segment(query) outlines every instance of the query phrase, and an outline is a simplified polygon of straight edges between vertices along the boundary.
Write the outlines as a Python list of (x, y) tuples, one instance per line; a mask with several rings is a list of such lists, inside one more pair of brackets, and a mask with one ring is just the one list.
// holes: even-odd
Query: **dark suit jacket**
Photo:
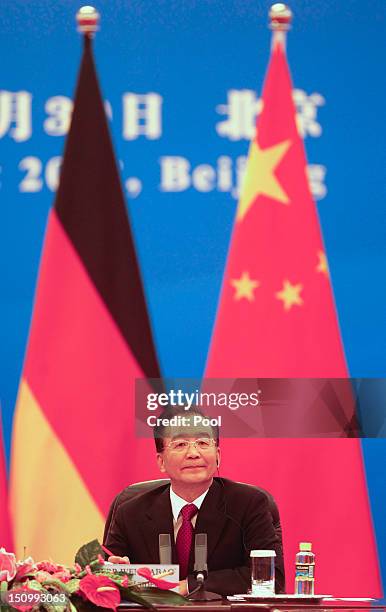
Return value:
[[(249, 555), (251, 549), (274, 549), (276, 553), (276, 592), (282, 592), (284, 588), (284, 570), (282, 554), (272, 523), (266, 496), (253, 487), (221, 478), (215, 478), (198, 513), (195, 529), (195, 533), (206, 533), (208, 540), (208, 578), (205, 584), (206, 590), (225, 595), (247, 592), (251, 582), (250, 559)], [(106, 547), (115, 554), (121, 556), (127, 555), (132, 563), (159, 563), (159, 550), (158, 537), (160, 533), (171, 533), (173, 563), (178, 563), (174, 539), (173, 519), (170, 500), (169, 485), (163, 485), (122, 503), (117, 510), (105, 543)], [(192, 547), (188, 579), (189, 591), (193, 590), (197, 584), (192, 573), (194, 562), (194, 547)]]

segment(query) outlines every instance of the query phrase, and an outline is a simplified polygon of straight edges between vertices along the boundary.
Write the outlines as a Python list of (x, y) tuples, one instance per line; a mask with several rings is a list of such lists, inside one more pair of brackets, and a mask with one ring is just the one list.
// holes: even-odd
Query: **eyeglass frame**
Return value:
[[(173, 452), (181, 453), (188, 450), (192, 446), (197, 450), (205, 452), (211, 448), (217, 446), (217, 441), (213, 438), (204, 437), (200, 437), (195, 440), (190, 441), (184, 438), (177, 438), (172, 440), (163, 447), (163, 451), (169, 448)], [(180, 450), (171, 448), (171, 445), (177, 441), (187, 442), (188, 446), (185, 448)], [(197, 442), (203, 440), (210, 442), (208, 448), (197, 448)]]

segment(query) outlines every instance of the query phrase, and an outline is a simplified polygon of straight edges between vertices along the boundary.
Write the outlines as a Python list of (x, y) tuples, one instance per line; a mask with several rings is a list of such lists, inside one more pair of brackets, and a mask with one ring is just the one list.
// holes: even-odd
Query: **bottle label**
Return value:
[(313, 579), (314, 577), (314, 564), (296, 564), (296, 578), (304, 578)]

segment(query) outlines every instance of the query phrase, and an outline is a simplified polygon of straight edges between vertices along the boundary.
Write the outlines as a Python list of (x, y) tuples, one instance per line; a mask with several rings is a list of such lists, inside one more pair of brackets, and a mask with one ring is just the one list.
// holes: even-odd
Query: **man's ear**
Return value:
[(163, 454), (161, 453), (157, 453), (157, 463), (160, 471), (164, 473), (166, 472), (166, 469), (164, 463)]
[(217, 447), (216, 450), (216, 458), (217, 468), (219, 468), (221, 460), (221, 452), (219, 447)]

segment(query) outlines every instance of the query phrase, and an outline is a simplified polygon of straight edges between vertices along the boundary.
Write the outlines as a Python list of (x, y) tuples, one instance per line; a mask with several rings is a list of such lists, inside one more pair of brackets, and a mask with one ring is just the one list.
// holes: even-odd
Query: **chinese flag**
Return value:
[[(291, 80), (282, 43), (278, 41), (274, 46), (263, 93), (263, 110), (258, 119), (256, 135), (250, 147), (244, 186), (238, 207), (206, 373), (206, 377), (348, 377), (318, 218), (307, 180), (304, 147), (297, 130)], [(295, 555), (300, 541), (311, 541), (316, 555), (316, 592), (345, 596), (380, 596), (380, 584), (377, 557), (359, 441), (354, 439), (246, 439), (236, 441), (224, 440), (224, 472), (239, 480), (259, 484), (271, 491), (278, 500), (283, 526), (287, 576), (287, 592), (293, 591)]]
[(126, 210), (93, 59), (90, 38), (86, 38), (76, 93), (71, 126), (66, 145), (59, 186), (54, 207), (49, 217), (41, 263), (29, 340), (15, 415), (11, 463), (11, 503), (16, 551), (20, 555), (24, 550), (36, 559), (51, 558), (59, 562), (71, 563), (79, 546), (96, 537), (102, 538), (104, 518), (116, 493), (132, 481), (148, 475), (147, 457), (150, 462), (155, 454), (149, 440), (136, 444), (134, 437), (134, 377), (159, 377), (159, 371), (132, 234)]
[(9, 553), (13, 550), (10, 526), (8, 511), (8, 492), (5, 455), (3, 445), (1, 413), (1, 406), (0, 409), (0, 548), (4, 547)]

